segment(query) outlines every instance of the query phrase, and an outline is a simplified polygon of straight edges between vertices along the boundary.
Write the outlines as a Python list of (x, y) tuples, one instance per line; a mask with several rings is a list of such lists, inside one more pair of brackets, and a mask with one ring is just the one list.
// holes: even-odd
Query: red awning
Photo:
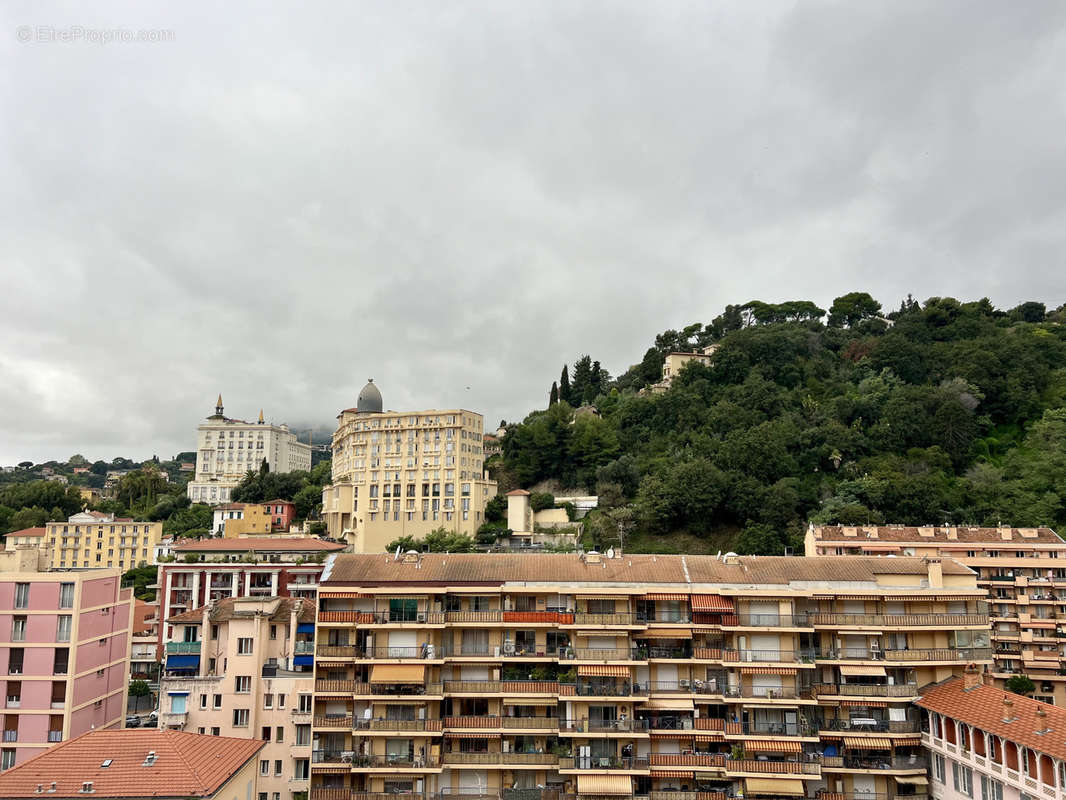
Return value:
[(691, 599), (692, 611), (720, 613), (733, 613), (735, 609), (732, 600), (718, 595), (693, 595)]

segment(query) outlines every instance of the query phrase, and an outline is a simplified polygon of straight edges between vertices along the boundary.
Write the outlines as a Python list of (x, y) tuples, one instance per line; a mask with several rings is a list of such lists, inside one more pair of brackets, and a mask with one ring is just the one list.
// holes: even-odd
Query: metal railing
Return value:
[(461, 752), (447, 752), (442, 755), (442, 764), (447, 765), (470, 764), (477, 765), (518, 764), (531, 765), (557, 765), (561, 759), (552, 753), (485, 752), (481, 753)]
[(841, 627), (851, 626), (906, 627), (936, 627), (947, 626), (952, 627), (983, 626), (988, 624), (988, 615), (974, 614), (909, 614), (895, 615), (873, 614), (823, 613), (811, 613), (809, 617), (811, 625)]
[(721, 627), (811, 627), (811, 623), (807, 614), (749, 614), (741, 613), (724, 615), (721, 623)]
[(191, 642), (166, 642), (166, 654), (200, 654), (202, 642), (198, 641)]
[(854, 660), (910, 662), (919, 661), (933, 661), (966, 662), (992, 659), (992, 647), (967, 647), (953, 648), (942, 648), (877, 649), (865, 648), (833, 648), (818, 654), (817, 658), (825, 660)]
[(559, 757), (559, 770), (583, 770), (587, 769), (598, 770), (649, 770), (649, 757), (628, 757), (608, 756), (602, 757), (591, 756), (582, 758), (566, 757)]
[(540, 716), (530, 717), (470, 716), (450, 716), (444, 718), (444, 728), (449, 729), (505, 729), (524, 730), (541, 729), (558, 730), (560, 721), (555, 717)]
[(366, 719), (356, 718), (352, 724), (352, 730), (357, 731), (385, 731), (438, 732), (442, 730), (442, 719), (415, 719), (411, 720), (391, 719)]
[(636, 614), (628, 612), (612, 613), (594, 613), (577, 611), (574, 615), (574, 625), (603, 626), (630, 626), (642, 624), (637, 618)]
[(560, 684), (560, 694), (588, 697), (613, 697), (642, 696), (648, 694), (647, 689), (639, 684), (627, 682), (596, 684), (579, 683), (573, 684), (564, 683)]
[(418, 768), (435, 767), (440, 765), (440, 761), (432, 758), (419, 758), (408, 756), (368, 756), (355, 753), (349, 750), (330, 750), (323, 749), (311, 751), (312, 764), (349, 764), (354, 767), (373, 768)]
[(857, 684), (819, 684), (813, 687), (816, 695), (835, 695), (853, 697), (912, 697), (918, 695), (918, 685), (913, 683), (901, 684)]
[(823, 731), (873, 732), (902, 733), (915, 733), (920, 731), (920, 722), (916, 720), (870, 720), (855, 721), (844, 719), (826, 719), (818, 722), (818, 730)]
[(582, 720), (560, 720), (559, 725), (560, 732), (580, 733), (593, 732), (632, 732), (645, 731), (649, 729), (649, 721), (644, 719), (606, 720), (580, 719)]

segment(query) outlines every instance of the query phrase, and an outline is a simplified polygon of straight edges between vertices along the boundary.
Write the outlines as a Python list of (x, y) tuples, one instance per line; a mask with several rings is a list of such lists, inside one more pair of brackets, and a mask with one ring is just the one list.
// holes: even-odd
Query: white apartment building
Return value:
[(197, 456), (195, 475), (188, 485), (187, 494), (192, 501), (214, 505), (230, 502), (230, 493), (249, 470), (259, 470), (264, 460), (272, 473), (283, 473), (311, 469), (311, 446), (297, 441), (296, 435), (285, 425), (265, 424), (262, 410), (256, 423), (225, 417), (222, 398), (219, 394), (214, 414), (198, 427)]

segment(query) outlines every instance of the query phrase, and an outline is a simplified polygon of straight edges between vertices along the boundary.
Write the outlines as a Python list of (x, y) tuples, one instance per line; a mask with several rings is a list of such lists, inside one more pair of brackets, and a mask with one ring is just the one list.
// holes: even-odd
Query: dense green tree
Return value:
[(539, 492), (534, 492), (530, 494), (529, 501), (531, 510), (535, 512), (544, 510), (554, 508), (555, 504), (555, 499), (553, 495), (549, 493)]
[(395, 552), (398, 547), (403, 553), (410, 550), (434, 552), (449, 552), (454, 553), (475, 552), (477, 548), (475, 539), (469, 536), (441, 528), (438, 528), (428, 534), (421, 540), (409, 535), (398, 538), (389, 543), (386, 548), (387, 552)]
[(549, 394), (549, 406), (555, 405), (559, 400), (559, 389), (557, 383), (553, 381)]
[(867, 292), (851, 292), (835, 299), (829, 310), (828, 325), (832, 327), (854, 327), (863, 321), (880, 314), (881, 304), (872, 298)]
[(574, 406), (571, 384), (569, 374), (568, 365), (564, 364), (562, 370), (558, 386), (559, 390), (559, 400)]

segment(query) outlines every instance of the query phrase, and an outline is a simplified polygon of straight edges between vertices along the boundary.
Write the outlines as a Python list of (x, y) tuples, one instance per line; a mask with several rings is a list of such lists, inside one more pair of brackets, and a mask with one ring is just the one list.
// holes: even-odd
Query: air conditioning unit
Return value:
[(508, 639), (504, 641), (503, 646), (503, 651), (504, 655), (509, 656), (514, 655), (515, 651), (515, 646), (514, 642)]

